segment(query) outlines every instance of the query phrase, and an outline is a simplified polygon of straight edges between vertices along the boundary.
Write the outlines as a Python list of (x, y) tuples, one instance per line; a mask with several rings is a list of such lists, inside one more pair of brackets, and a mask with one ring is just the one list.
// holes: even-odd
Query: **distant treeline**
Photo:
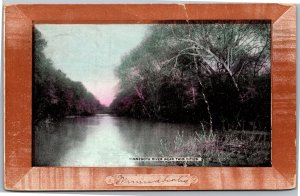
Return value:
[(251, 129), (270, 131), (271, 127), (271, 86), (270, 63), (270, 24), (249, 22), (240, 24), (228, 23), (160, 24), (151, 26), (147, 35), (141, 44), (125, 56), (115, 72), (120, 80), (120, 91), (111, 105), (111, 109), (118, 115), (174, 122), (190, 122), (201, 123), (211, 130), (234, 129), (234, 130)]
[(43, 51), (47, 44), (46, 40), (43, 38), (41, 33), (36, 29), (34, 29), (33, 40), (33, 104), (33, 122), (34, 124), (46, 119), (53, 120), (57, 120), (68, 115), (93, 115), (104, 107), (99, 102), (83, 85), (81, 82), (75, 82), (68, 78), (65, 73), (55, 68), (52, 61), (45, 56)]

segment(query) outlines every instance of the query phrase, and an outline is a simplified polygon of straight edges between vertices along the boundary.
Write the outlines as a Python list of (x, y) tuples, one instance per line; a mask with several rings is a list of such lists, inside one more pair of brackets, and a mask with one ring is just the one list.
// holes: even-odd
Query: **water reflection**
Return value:
[(162, 143), (174, 140), (177, 132), (184, 130), (187, 137), (192, 134), (196, 127), (188, 124), (176, 124), (156, 122), (138, 120), (107, 115), (102, 115), (104, 114), (90, 117), (81, 117), (67, 118), (58, 123), (41, 127), (35, 131), (34, 141), (34, 165), (39, 166), (135, 166), (140, 163), (129, 160), (133, 157), (160, 156), (161, 144)]

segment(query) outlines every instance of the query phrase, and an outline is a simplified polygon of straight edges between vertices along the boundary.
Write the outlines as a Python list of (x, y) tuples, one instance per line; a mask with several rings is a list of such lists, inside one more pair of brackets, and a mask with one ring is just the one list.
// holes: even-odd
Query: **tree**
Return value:
[(34, 58), (33, 63), (33, 123), (36, 124), (47, 119), (50, 120), (58, 120), (68, 115), (94, 115), (99, 109), (103, 107), (95, 97), (89, 92), (87, 90), (81, 82), (75, 82), (69, 79), (62, 71), (55, 68), (52, 61), (45, 56), (44, 49), (47, 45), (46, 41), (38, 30), (34, 28), (33, 41), (33, 54)]
[[(249, 115), (242, 111), (251, 102), (263, 101), (257, 99), (262, 92), (258, 92), (258, 82), (261, 78), (268, 77), (270, 72), (270, 24), (253, 22), (246, 23), (216, 22), (191, 22), (187, 24), (168, 24), (152, 25), (146, 37), (140, 45), (123, 58), (121, 63), (116, 72), (120, 80), (120, 92), (113, 106), (118, 106), (116, 102), (122, 100), (122, 94), (128, 92), (137, 97), (139, 102), (142, 106), (142, 116), (160, 120), (196, 119), (202, 122), (207, 122), (210, 132), (214, 130), (213, 125), (219, 126), (223, 121), (238, 122), (242, 119), (247, 119)], [(270, 105), (266, 104), (264, 107), (266, 111), (270, 111)], [(254, 121), (256, 117), (249, 119)], [(269, 86), (270, 82), (264, 85)]]

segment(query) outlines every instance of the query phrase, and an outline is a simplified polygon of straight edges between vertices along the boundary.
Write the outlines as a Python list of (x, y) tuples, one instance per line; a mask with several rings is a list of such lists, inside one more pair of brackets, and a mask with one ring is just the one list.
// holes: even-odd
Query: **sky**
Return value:
[(98, 24), (94, 25), (90, 24), (40, 24), (34, 26), (40, 31), (47, 42), (47, 46), (44, 51), (45, 55), (53, 61), (55, 68), (59, 69), (67, 75), (71, 80), (82, 82), (87, 89), (103, 104), (107, 106), (112, 102), (118, 90), (118, 79), (114, 73), (115, 68), (120, 64), (122, 56), (130, 52), (130, 50), (139, 45), (143, 39), (149, 25), (141, 24)]

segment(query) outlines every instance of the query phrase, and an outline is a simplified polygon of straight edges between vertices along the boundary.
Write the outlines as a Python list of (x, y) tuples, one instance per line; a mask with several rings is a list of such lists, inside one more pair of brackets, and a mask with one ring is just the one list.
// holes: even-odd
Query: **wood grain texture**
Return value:
[[(295, 6), (290, 5), (268, 4), (203, 4), (194, 5), (187, 5), (10, 5), (5, 7), (5, 142), (5, 188), (11, 190), (160, 190), (206, 190), (261, 189), (288, 189), (295, 188), (296, 160), (296, 35)], [(76, 23), (80, 24), (95, 23), (155, 23), (163, 20), (271, 20), (272, 24), (272, 167), (152, 167), (99, 167), (89, 168), (69, 167), (32, 167), (31, 160), (31, 141), (32, 129), (31, 125), (32, 73), (32, 25), (38, 23)], [(198, 177), (198, 182), (189, 186), (135, 186), (117, 187), (105, 183), (105, 178), (116, 174), (190, 174)]]
[(15, 6), (11, 6), (5, 8), (5, 56), (5, 74), (5, 118), (5, 182), (5, 186), (11, 187), (15, 184), (30, 170), (31, 166), (31, 108), (32, 76), (32, 68), (31, 70), (32, 62), (32, 22)]
[[(286, 180), (292, 184), (296, 184), (296, 158), (296, 100), (296, 9), (294, 6), (289, 9), (277, 20), (272, 24), (272, 101), (272, 149), (273, 165), (276, 166), (277, 171), (281, 173), (286, 179)], [(293, 167), (289, 167), (289, 165), (293, 165)]]

